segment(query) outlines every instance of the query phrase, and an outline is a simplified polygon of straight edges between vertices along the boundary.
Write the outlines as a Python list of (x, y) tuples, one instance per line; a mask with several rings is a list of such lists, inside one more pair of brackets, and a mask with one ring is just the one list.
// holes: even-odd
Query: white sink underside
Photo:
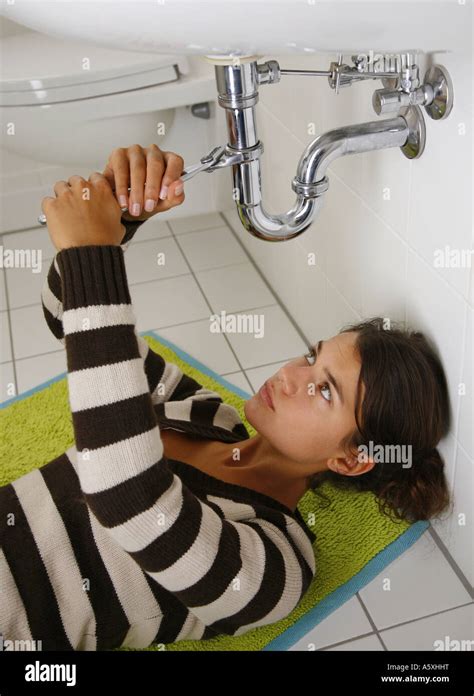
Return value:
[(69, 38), (132, 51), (173, 54), (196, 54), (212, 56), (228, 56), (302, 54), (317, 52), (340, 52), (344, 54), (378, 52), (439, 52), (460, 49), (460, 42), (469, 40), (469, 3), (462, 5), (456, 0), (408, 0), (372, 0), (365, 2), (353, 0), (174, 0), (17, 0), (12, 4), (3, 3), (1, 13), (13, 21), (52, 36)]

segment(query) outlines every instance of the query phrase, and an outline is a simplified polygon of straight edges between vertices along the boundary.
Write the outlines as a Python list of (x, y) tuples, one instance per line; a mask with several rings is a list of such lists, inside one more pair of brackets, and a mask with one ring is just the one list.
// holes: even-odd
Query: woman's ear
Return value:
[(349, 476), (357, 476), (366, 473), (372, 469), (375, 463), (373, 459), (361, 460), (356, 456), (351, 456), (343, 458), (333, 458), (327, 460), (327, 465), (329, 469), (339, 474)]

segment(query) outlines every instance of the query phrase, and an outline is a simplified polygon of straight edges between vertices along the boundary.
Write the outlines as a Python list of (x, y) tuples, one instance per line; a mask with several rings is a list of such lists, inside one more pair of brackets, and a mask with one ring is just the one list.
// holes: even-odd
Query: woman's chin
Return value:
[(258, 425), (266, 409), (264, 404), (260, 400), (258, 394), (254, 394), (251, 398), (244, 402), (244, 410), (245, 416), (247, 420), (252, 426), (258, 430)]

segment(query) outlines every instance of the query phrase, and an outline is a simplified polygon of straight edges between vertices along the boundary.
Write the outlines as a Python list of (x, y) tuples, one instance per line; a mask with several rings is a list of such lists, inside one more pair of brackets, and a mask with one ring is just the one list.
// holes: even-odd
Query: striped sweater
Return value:
[(49, 327), (66, 349), (68, 389), (75, 443), (67, 452), (0, 489), (0, 632), (5, 640), (32, 640), (43, 650), (104, 650), (123, 646), (139, 648), (187, 639), (208, 639), (220, 634), (237, 635), (288, 616), (308, 589), (315, 572), (313, 534), (300, 515), (274, 499), (249, 488), (224, 482), (190, 465), (165, 456), (159, 429), (168, 427), (225, 442), (238, 442), (250, 437), (236, 410), (154, 351), (138, 333), (126, 276), (124, 252), (140, 224), (123, 221), (127, 231), (121, 246), (90, 246), (65, 249), (55, 255), (42, 292), (43, 311)]

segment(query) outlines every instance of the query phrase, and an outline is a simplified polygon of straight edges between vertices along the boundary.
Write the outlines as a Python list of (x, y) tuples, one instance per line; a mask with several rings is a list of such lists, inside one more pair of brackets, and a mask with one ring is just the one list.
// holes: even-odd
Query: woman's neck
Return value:
[(241, 481), (245, 479), (245, 485), (269, 496), (279, 501), (294, 512), (298, 502), (309, 487), (308, 477), (295, 473), (295, 469), (287, 459), (271, 448), (267, 440), (257, 433), (249, 439), (230, 444), (226, 442), (223, 449), (221, 463), (230, 470), (239, 470), (238, 476)]

